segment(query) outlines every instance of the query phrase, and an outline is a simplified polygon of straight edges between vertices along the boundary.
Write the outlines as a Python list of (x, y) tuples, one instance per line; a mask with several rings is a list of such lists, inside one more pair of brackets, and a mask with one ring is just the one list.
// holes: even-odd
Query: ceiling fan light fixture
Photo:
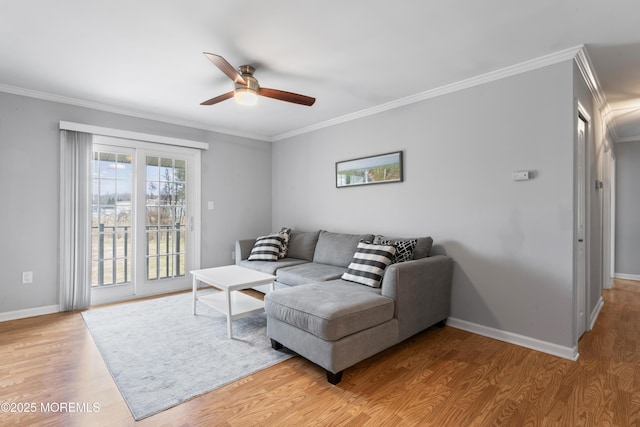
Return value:
[(256, 105), (258, 95), (273, 99), (308, 106), (315, 104), (315, 98), (290, 92), (275, 89), (261, 88), (257, 80), (253, 75), (255, 68), (249, 65), (241, 65), (237, 70), (222, 57), (214, 54), (203, 52), (208, 59), (234, 82), (234, 90), (212, 98), (201, 103), (201, 105), (213, 105), (230, 98), (234, 97), (237, 103), (244, 105)]
[(242, 88), (236, 88), (234, 92), (234, 98), (238, 104), (251, 106), (252, 105), (256, 105), (258, 97), (256, 92), (248, 87)]

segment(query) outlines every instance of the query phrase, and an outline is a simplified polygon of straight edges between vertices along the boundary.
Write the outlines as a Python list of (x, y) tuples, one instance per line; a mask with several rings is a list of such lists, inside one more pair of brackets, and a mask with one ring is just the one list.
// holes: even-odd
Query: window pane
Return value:
[(109, 285), (114, 284), (113, 279), (113, 264), (110, 259), (109, 262), (104, 262), (103, 265), (104, 269), (103, 278), (101, 285)]
[(132, 175), (132, 167), (131, 162), (132, 158), (131, 155), (125, 154), (117, 154), (117, 160), (116, 177), (119, 179), (129, 180)]
[(186, 161), (176, 159), (174, 164), (174, 168), (175, 172), (174, 171), (175, 181), (178, 182), (185, 182), (186, 178)]
[(131, 202), (120, 202), (117, 208), (117, 214), (116, 225), (121, 226), (132, 226), (132, 211)]
[(164, 207), (164, 206), (159, 208), (159, 225), (162, 226), (170, 226), (174, 224), (173, 210), (169, 207)]
[(154, 231), (155, 232), (148, 232), (147, 235), (147, 245), (146, 254), (149, 255), (156, 255), (158, 252), (158, 242), (157, 235), (158, 233)]
[(151, 257), (147, 259), (147, 279), (149, 280), (153, 280), (158, 278), (157, 269), (157, 257)]
[(159, 278), (163, 278), (172, 277), (172, 271), (170, 263), (168, 261), (169, 256), (159, 256), (158, 259), (158, 265), (159, 269), (158, 276)]
[(158, 224), (158, 220), (159, 216), (158, 207), (147, 207), (146, 210), (146, 220), (145, 222), (147, 226), (157, 226)]
[(173, 159), (160, 158), (160, 181), (168, 182), (172, 182), (174, 173), (173, 168)]
[(115, 179), (116, 175), (116, 154), (112, 153), (108, 153), (102, 152), (99, 156), (100, 168), (99, 173), (100, 179)]
[(184, 205), (186, 201), (186, 189), (185, 184), (175, 184), (175, 191), (174, 189), (175, 198), (174, 200), (176, 205)]

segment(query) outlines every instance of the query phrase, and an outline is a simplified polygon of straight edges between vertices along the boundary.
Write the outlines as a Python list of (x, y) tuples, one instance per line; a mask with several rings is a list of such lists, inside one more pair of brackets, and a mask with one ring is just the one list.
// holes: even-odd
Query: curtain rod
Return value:
[(59, 126), (60, 130), (68, 130), (88, 133), (98, 135), (123, 138), (156, 143), (207, 150), (209, 149), (209, 144), (205, 142), (196, 141), (151, 134), (122, 130), (77, 123), (64, 121), (60, 121)]

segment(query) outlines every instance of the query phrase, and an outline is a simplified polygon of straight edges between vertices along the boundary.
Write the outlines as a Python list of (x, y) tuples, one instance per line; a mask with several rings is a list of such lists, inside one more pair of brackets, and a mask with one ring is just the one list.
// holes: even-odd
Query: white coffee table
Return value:
[[(264, 302), (240, 292), (234, 292), (259, 285), (270, 284), (273, 292), (276, 276), (234, 265), (224, 266), (190, 271), (193, 277), (193, 315), (196, 315), (196, 304), (198, 300), (225, 314), (227, 318), (228, 337), (232, 339), (232, 321), (264, 310)], [(205, 295), (198, 296), (198, 281), (219, 289), (223, 291)]]

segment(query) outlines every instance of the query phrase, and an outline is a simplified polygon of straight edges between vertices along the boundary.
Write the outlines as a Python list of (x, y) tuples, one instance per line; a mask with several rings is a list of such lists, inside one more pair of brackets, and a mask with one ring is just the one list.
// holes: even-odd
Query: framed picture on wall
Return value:
[(336, 187), (339, 188), (382, 183), (403, 182), (403, 162), (402, 151), (395, 152), (348, 160), (336, 162)]

